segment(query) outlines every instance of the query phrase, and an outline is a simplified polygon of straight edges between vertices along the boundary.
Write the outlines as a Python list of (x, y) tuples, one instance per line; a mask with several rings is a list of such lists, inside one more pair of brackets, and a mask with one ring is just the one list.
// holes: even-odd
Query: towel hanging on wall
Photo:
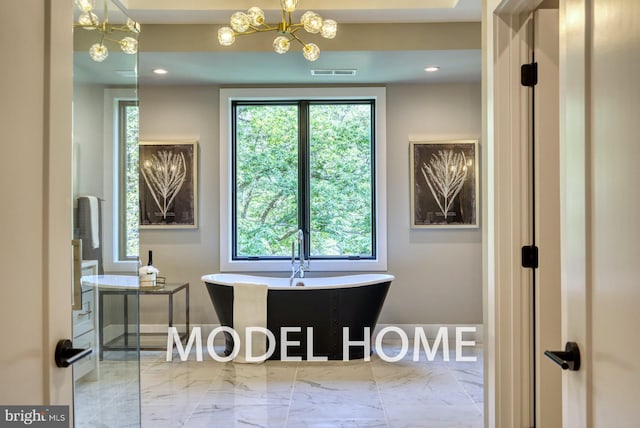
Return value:
[(98, 273), (103, 274), (102, 242), (104, 241), (102, 226), (102, 201), (99, 197), (93, 196), (80, 196), (77, 200), (77, 208), (74, 214), (74, 222), (76, 229), (74, 235), (75, 239), (81, 239), (83, 243), (82, 248), (82, 260), (98, 260)]
[(90, 238), (91, 246), (94, 250), (100, 246), (99, 231), (99, 215), (98, 198), (94, 196), (88, 196), (89, 205), (90, 227)]

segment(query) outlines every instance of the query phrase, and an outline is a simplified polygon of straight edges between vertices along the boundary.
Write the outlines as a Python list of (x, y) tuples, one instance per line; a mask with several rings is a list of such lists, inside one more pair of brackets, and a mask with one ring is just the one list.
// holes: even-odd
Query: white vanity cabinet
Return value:
[[(88, 284), (82, 284), (82, 291), (81, 296), (82, 302), (81, 309), (73, 310), (73, 348), (92, 348), (93, 352), (88, 356), (80, 360), (73, 365), (73, 369), (74, 381), (98, 369), (97, 368), (97, 330), (96, 326), (97, 314), (97, 299), (96, 292), (93, 286)], [(81, 276), (94, 275), (98, 275), (98, 262), (95, 260), (83, 260), (81, 267)]]

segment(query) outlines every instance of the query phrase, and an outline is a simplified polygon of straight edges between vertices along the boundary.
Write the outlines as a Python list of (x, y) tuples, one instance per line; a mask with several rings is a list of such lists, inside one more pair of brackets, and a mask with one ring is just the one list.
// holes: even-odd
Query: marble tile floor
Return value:
[[(456, 362), (452, 351), (450, 361), (443, 361), (441, 353), (431, 362), (421, 353), (419, 361), (413, 362), (411, 351), (399, 362), (387, 362), (374, 353), (369, 361), (287, 362), (271, 361), (258, 365), (215, 362), (206, 355), (201, 363), (193, 357), (185, 363), (176, 358), (173, 362), (166, 362), (164, 353), (146, 353), (141, 363), (141, 427), (185, 427), (189, 428), (220, 427), (319, 428), (407, 428), (412, 427), (455, 428), (481, 428), (483, 424), (483, 391), (482, 348), (472, 349), (465, 349), (465, 355), (477, 356), (477, 362)], [(398, 355), (400, 348), (398, 344), (385, 344), (383, 351), (390, 356)]]
[[(101, 364), (101, 373), (114, 376), (100, 389), (85, 397), (87, 404), (79, 407), (84, 423), (76, 426), (99, 427), (191, 428), (218, 427), (319, 428), (483, 428), (483, 355), (481, 347), (465, 348), (465, 355), (477, 356), (477, 362), (456, 362), (454, 351), (446, 362), (440, 353), (430, 362), (422, 351), (419, 361), (413, 361), (411, 352), (398, 362), (387, 362), (374, 352), (370, 361), (287, 362), (271, 361), (259, 365), (215, 362), (205, 353), (202, 362), (195, 361), (194, 354), (186, 361), (180, 361), (176, 353), (172, 362), (165, 361), (165, 352), (142, 351), (140, 366), (140, 399), (127, 399), (130, 404), (117, 412), (109, 411), (110, 404), (132, 397), (137, 383), (135, 364), (105, 359)], [(396, 356), (400, 350), (399, 344), (385, 343), (383, 349), (385, 355)], [(81, 392), (83, 385), (92, 382), (81, 382), (75, 387)], [(139, 421), (135, 413), (139, 403), (141, 411)]]

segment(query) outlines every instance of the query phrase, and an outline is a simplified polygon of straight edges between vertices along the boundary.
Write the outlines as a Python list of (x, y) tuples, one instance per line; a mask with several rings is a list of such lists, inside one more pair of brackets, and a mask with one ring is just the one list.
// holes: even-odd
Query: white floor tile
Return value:
[[(369, 361), (288, 362), (272, 361), (257, 365), (249, 364), (219, 363), (205, 355), (203, 362), (196, 361), (193, 355), (185, 362), (174, 356), (174, 361), (167, 362), (165, 352), (142, 352), (140, 364), (140, 401), (130, 394), (137, 381), (137, 364), (125, 361), (104, 361), (102, 367), (103, 382), (79, 382), (76, 387), (81, 396), (78, 409), (82, 427), (114, 427), (137, 426), (158, 428), (243, 427), (292, 428), (478, 428), (483, 427), (483, 381), (482, 348), (465, 349), (465, 355), (477, 356), (477, 362), (456, 362), (454, 353), (447, 362), (440, 351), (431, 362), (423, 352), (415, 362), (411, 351), (399, 362), (387, 362), (375, 353)], [(132, 396), (130, 409), (123, 412), (112, 412), (114, 403)], [(390, 344), (382, 349), (389, 357), (401, 351), (398, 345)], [(136, 420), (137, 403), (141, 403), (140, 421)]]

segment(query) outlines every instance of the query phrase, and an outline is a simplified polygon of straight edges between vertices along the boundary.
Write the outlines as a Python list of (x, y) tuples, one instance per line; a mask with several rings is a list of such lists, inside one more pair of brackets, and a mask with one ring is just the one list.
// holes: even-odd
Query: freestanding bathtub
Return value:
[[(369, 327), (372, 335), (394, 275), (372, 274), (351, 275), (317, 278), (295, 278), (291, 286), (289, 278), (285, 278), (232, 274), (211, 274), (202, 276), (221, 325), (233, 328), (233, 284), (243, 282), (267, 284), (267, 327), (274, 335), (276, 339), (275, 351), (269, 359), (280, 359), (280, 327), (301, 327), (301, 332), (288, 332), (287, 340), (300, 342), (300, 346), (288, 346), (286, 356), (307, 358), (307, 327), (313, 327), (313, 356), (325, 356), (332, 360), (343, 360), (343, 327), (349, 327), (349, 341), (364, 341), (364, 328)], [(352, 345), (349, 349), (349, 359), (364, 358), (364, 347)], [(229, 355), (233, 349), (233, 340), (230, 334), (225, 332), (225, 354)]]

